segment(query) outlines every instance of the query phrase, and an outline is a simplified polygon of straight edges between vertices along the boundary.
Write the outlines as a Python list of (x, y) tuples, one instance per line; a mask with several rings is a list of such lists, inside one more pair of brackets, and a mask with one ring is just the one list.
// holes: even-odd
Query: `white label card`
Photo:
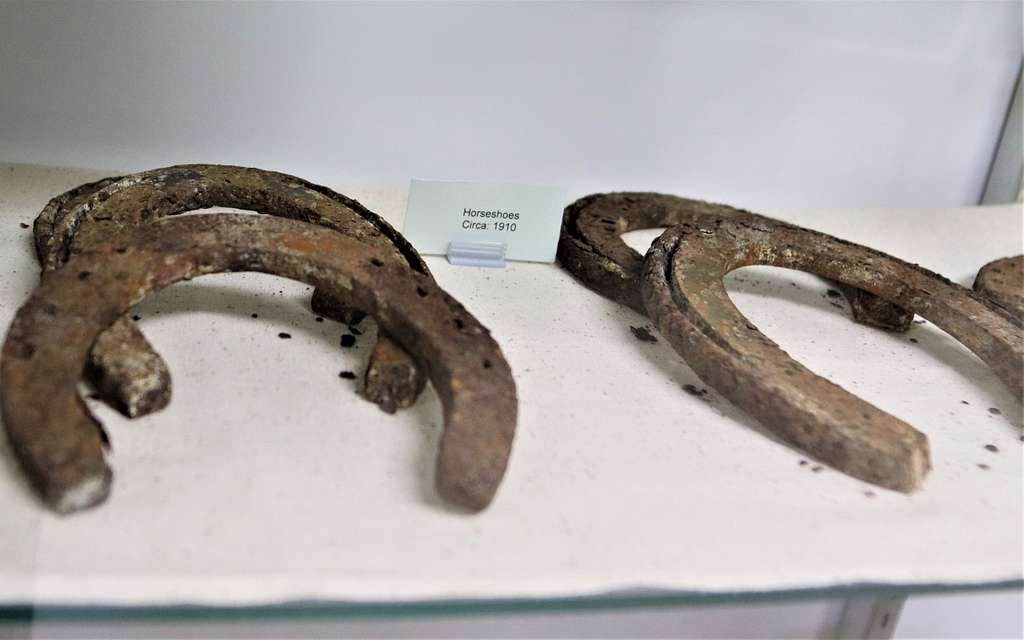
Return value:
[(419, 252), (425, 254), (446, 254), (450, 241), (503, 243), (507, 245), (505, 256), (507, 260), (553, 262), (555, 258), (567, 188), (554, 186), (411, 180), (403, 233)]

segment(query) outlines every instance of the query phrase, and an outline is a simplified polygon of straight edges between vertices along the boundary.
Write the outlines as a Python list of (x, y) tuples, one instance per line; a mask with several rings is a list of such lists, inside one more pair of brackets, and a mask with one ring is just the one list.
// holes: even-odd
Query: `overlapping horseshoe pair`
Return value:
[[(583, 283), (601, 294), (642, 314), (646, 312), (641, 293), (640, 277), (644, 258), (621, 239), (623, 233), (636, 230), (672, 226), (689, 221), (697, 214), (710, 214), (738, 219), (749, 225), (773, 219), (725, 205), (655, 193), (635, 193), (623, 192), (586, 196), (569, 205), (564, 213), (558, 251), (559, 262)], [(865, 291), (837, 282), (838, 287), (848, 301), (854, 321), (867, 325), (900, 332), (908, 330), (914, 315)]]
[[(382, 250), (382, 259), (400, 264), (429, 276), (428, 268), (414, 248), (384, 220), (355, 201), (324, 187), (285, 174), (250, 168), (220, 165), (181, 165), (120, 177), (108, 178), (78, 187), (51, 200), (38, 216), (33, 229), (37, 254), (44, 272), (56, 269), (76, 254), (103, 243), (114, 233), (166, 216), (213, 206), (235, 207), (320, 225)], [(165, 407), (171, 396), (171, 380), (166, 366), (130, 318), (119, 319), (99, 337), (90, 355), (91, 370), (95, 372), (101, 395), (131, 418)], [(364, 394), (388, 413), (411, 404), (422, 390), (425, 380), (414, 361), (382, 333), (367, 366)], [(343, 322), (357, 322), (362, 313), (343, 298), (333, 299), (317, 289), (311, 302), (315, 311)]]
[(444, 429), (437, 461), (436, 489), (448, 501), (475, 511), (488, 505), (504, 474), (515, 428), (517, 407), (515, 387), (509, 366), (487, 330), (428, 276), (394, 260), (393, 251), (360, 242), (328, 228), (280, 218), (231, 214), (209, 214), (132, 226), (121, 225), (107, 243), (93, 243), (76, 250), (63, 268), (47, 271), (30, 299), (17, 313), (4, 343), (0, 368), (0, 408), (13, 449), (38, 493), (56, 510), (63, 513), (95, 505), (107, 497), (112, 475), (103, 457), (102, 429), (78, 395), (77, 386), (87, 356), (97, 337), (149, 293), (181, 280), (223, 271), (259, 271), (291, 278), (313, 285), (325, 295), (371, 314), (401, 348), (417, 357), (438, 392), (444, 409)]
[[(910, 492), (918, 488), (931, 464), (927, 438), (916, 429), (805, 369), (765, 336), (734, 307), (725, 290), (721, 279), (732, 270), (751, 265), (770, 265), (806, 271), (843, 283), (870, 306), (864, 308), (890, 319), (918, 313), (947, 332), (980, 357), (1019, 398), (1023, 390), (1024, 333), (988, 300), (931, 272), (876, 251), (819, 233), (733, 208), (658, 194), (598, 194), (576, 202), (566, 210), (559, 254), (562, 264), (590, 287), (649, 316), (669, 342), (703, 380), (787, 442), (851, 476), (897, 491)], [(627, 230), (669, 225), (643, 259), (618, 237)], [(874, 317), (872, 324), (896, 324)]]

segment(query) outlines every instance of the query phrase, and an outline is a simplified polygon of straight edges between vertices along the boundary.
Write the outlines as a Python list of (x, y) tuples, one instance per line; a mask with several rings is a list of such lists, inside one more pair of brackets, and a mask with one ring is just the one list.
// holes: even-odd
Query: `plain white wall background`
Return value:
[[(1022, 4), (1014, 0), (995, 2), (580, 4), (242, 4), (0, 3), (0, 160), (138, 171), (179, 162), (225, 162), (287, 171), (318, 182), (405, 184), (410, 177), (568, 183), (573, 194), (612, 189), (653, 189), (756, 207), (805, 206), (942, 206), (978, 202), (1022, 61)], [(956, 596), (908, 610), (907, 629), (931, 634), (979, 629)], [(1002, 622), (1020, 617), (1019, 602), (1002, 594), (991, 599)], [(939, 611), (961, 611), (960, 625), (927, 626)]]
[(979, 199), (1021, 62), (1021, 2), (999, 2), (572, 4), (238, 4), (0, 3), (0, 160), (135, 170), (182, 162), (225, 162), (280, 169), (320, 182), (404, 184), (410, 177), (567, 183), (572, 193), (613, 189), (654, 189), (752, 206), (915, 206), (973, 204)]

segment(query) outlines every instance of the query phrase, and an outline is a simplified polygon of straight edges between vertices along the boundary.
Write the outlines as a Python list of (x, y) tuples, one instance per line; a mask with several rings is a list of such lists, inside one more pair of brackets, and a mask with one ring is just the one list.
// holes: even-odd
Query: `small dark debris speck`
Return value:
[(346, 371), (339, 372), (339, 377), (343, 379), (355, 379), (356, 377), (355, 373), (351, 371)]
[(978, 468), (985, 470), (989, 470), (990, 468), (991, 467), (987, 464), (983, 463), (979, 463), (977, 464)]
[(251, 316), (253, 318), (258, 318), (258, 314), (256, 313), (252, 313)]
[(349, 328), (348, 329), (353, 335), (358, 336), (362, 335), (362, 331), (356, 327), (351, 325), (347, 327)]
[(993, 453), (997, 453), (999, 452), (999, 448), (995, 445), (991, 444), (987, 444), (983, 447), (988, 451)]
[(347, 348), (355, 345), (356, 341), (356, 336), (349, 334), (342, 334), (340, 341), (340, 345)]
[(19, 224), (22, 229), (28, 229), (30, 225), (26, 223), (23, 222), (19, 223)]
[(872, 498), (876, 496), (875, 492), (869, 490), (865, 490), (863, 493), (866, 497), (871, 498)]
[(841, 296), (840, 292), (834, 289), (828, 289), (826, 293), (826, 295), (830, 298), (838, 298)]
[(909, 341), (913, 343), (917, 343), (919, 342), (918, 339), (912, 337), (908, 339), (910, 340)]
[(999, 409), (994, 407), (990, 407), (988, 410), (989, 413), (993, 415), (1001, 415), (1002, 413)]
[(132, 320), (136, 322), (140, 321), (142, 317), (136, 314), (132, 316)]
[(798, 464), (800, 465), (798, 466), (806, 466), (809, 464), (807, 460), (801, 459)]
[(702, 388), (698, 389), (695, 385), (689, 384), (685, 384), (683, 388), (685, 392), (696, 397), (703, 398), (707, 395), (708, 392), (706, 388)]
[(965, 405), (969, 405), (970, 404), (969, 402), (965, 400), (961, 400), (961, 403)]
[(630, 329), (636, 339), (640, 340), (641, 342), (656, 343), (657, 339), (650, 331), (647, 327), (640, 327), (630, 326)]
[(819, 465), (815, 465), (811, 470), (812, 472), (817, 473), (821, 472), (823, 469), (823, 467)]
[(916, 320), (913, 320), (913, 324), (926, 324), (926, 320), (920, 319)]
[(324, 318), (319, 316), (318, 315), (315, 319), (316, 322), (320, 323), (324, 321)]
[(279, 338), (284, 339), (289, 339), (292, 337), (289, 333), (285, 332), (280, 332), (278, 335)]

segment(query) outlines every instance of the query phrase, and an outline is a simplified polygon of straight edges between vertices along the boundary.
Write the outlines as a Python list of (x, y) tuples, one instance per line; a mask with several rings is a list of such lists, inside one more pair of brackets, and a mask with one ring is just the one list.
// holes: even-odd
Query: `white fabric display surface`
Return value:
[[(111, 435), (114, 482), (110, 499), (97, 508), (62, 518), (47, 510), (31, 493), (4, 437), (0, 442), (0, 603), (143, 605), (184, 603), (236, 605), (302, 600), (381, 602), (452, 599), (573, 597), (636, 589), (707, 592), (770, 591), (868, 583), (973, 585), (1022, 579), (1021, 406), (980, 360), (931, 324), (914, 324), (908, 334), (891, 334), (856, 325), (824, 280), (806, 274), (765, 267), (742, 269), (726, 278), (730, 295), (756, 325), (804, 365), (928, 434), (934, 466), (921, 491), (911, 496), (876, 488), (818, 464), (773, 438), (713, 390), (693, 396), (683, 386), (706, 387), (660, 337), (655, 345), (635, 339), (629, 327), (651, 327), (647, 319), (584, 288), (556, 264), (511, 263), (504, 269), (452, 267), (441, 257), (428, 258), (437, 281), (492, 331), (515, 373), (521, 410), (510, 467), (493, 505), (478, 515), (466, 515), (441, 504), (433, 488), (434, 459), (442, 420), (439, 401), (430, 387), (413, 408), (388, 416), (355, 393), (360, 381), (339, 378), (341, 370), (361, 374), (377, 332), (368, 318), (355, 348), (340, 348), (341, 324), (315, 321), (306, 285), (262, 274), (213, 275), (161, 291), (136, 308), (143, 331), (169, 364), (174, 383), (172, 404), (155, 415), (129, 422), (94, 399), (87, 402)], [(787, 210), (762, 212), (876, 248), (970, 285), (980, 265), (1021, 251), (1022, 213), (1019, 206), (921, 210)], [(108, 173), (0, 164), (0, 326), (5, 328), (39, 279), (28, 226), (50, 196)], [(339, 188), (402, 229), (406, 189)], [(630, 233), (630, 243), (642, 250), (659, 232)]]

